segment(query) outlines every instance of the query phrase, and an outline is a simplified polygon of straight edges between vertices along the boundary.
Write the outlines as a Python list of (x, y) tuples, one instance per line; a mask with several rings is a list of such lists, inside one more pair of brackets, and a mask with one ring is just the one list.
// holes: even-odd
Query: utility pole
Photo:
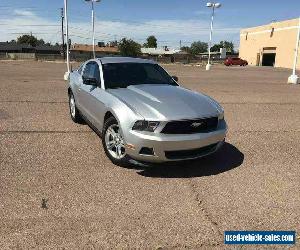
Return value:
[(62, 40), (62, 48), (63, 58), (65, 61), (65, 40), (64, 35), (65, 37), (64, 30), (64, 10), (65, 9), (61, 8), (61, 24)]
[[(66, 28), (66, 41), (69, 41), (68, 23), (68, 0), (64, 0), (64, 20)], [(69, 42), (67, 42), (66, 61), (67, 59), (67, 72), (65, 72), (64, 77), (65, 80), (67, 80), (69, 79), (70, 69), (70, 65), (69, 48)]]
[(182, 41), (180, 39), (180, 45), (179, 49), (181, 50), (182, 46)]

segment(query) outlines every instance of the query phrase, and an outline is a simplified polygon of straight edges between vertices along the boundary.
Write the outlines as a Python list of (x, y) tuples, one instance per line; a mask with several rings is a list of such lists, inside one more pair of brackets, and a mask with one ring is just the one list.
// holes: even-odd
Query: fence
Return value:
[(8, 59), (17, 60), (35, 60), (35, 53), (7, 53), (7, 57)]
[[(199, 56), (195, 56), (178, 54), (163, 56), (150, 56), (145, 55), (141, 56), (142, 58), (149, 59), (153, 60), (159, 63), (163, 63), (167, 64), (171, 63), (194, 64), (206, 65), (207, 61), (207, 58)], [(16, 60), (30, 60), (51, 61), (63, 61), (63, 56), (59, 54), (51, 54), (29, 53), (0, 53), (0, 60), (5, 60), (9, 59)], [(92, 53), (78, 53), (70, 52), (70, 60), (72, 61), (83, 62), (92, 58)], [(222, 63), (223, 59), (216, 58), (212, 58), (212, 63), (215, 64)], [(110, 56), (114, 55), (97, 54), (97, 57)]]
[(35, 58), (36, 60), (45, 61), (52, 61), (63, 60), (63, 56), (59, 54), (41, 54), (37, 53), (35, 54)]

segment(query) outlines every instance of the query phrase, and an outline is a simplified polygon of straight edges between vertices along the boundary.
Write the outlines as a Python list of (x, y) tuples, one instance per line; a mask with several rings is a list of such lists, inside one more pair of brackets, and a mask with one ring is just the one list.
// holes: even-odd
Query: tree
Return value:
[(152, 35), (148, 37), (147, 40), (147, 41), (143, 46), (147, 48), (157, 48), (157, 40), (155, 36)]
[(219, 49), (224, 47), (220, 44), (214, 44), (211, 48), (211, 52), (218, 52), (221, 50)]
[(116, 40), (112, 40), (114, 41), (109, 41), (108, 44), (108, 46), (113, 47), (117, 47), (118, 45), (118, 41)]
[(31, 46), (36, 47), (38, 45), (44, 45), (45, 43), (43, 39), (37, 39), (35, 36), (31, 35), (22, 35), (17, 38), (17, 43), (22, 44), (30, 44)]
[(190, 50), (191, 54), (195, 55), (201, 53), (207, 52), (208, 48), (208, 44), (204, 42), (198, 41), (197, 42), (193, 42), (191, 45)]
[(226, 51), (231, 52), (233, 53), (234, 51), (234, 46), (233, 42), (226, 41), (222, 41), (220, 42), (225, 49), (226, 47)]
[(234, 46), (233, 42), (225, 41), (220, 41), (220, 43), (218, 44), (216, 44), (211, 47), (211, 51), (213, 52), (217, 52), (220, 51), (220, 48), (226, 48), (226, 51), (229, 52), (234, 52)]
[(190, 47), (186, 46), (184, 46), (180, 48), (181, 50), (185, 52), (190, 53), (191, 51)]
[(134, 57), (138, 56), (141, 52), (141, 45), (131, 39), (122, 38), (118, 45), (118, 46), (120, 53), (123, 56), (130, 56)]

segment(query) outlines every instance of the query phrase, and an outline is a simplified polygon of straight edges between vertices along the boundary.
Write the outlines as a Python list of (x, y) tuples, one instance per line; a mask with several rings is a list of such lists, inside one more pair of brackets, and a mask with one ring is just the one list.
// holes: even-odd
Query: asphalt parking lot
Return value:
[(211, 156), (181, 165), (172, 164), (153, 167), (141, 167), (123, 168), (114, 165), (106, 158), (99, 137), (86, 125), (76, 125), (69, 119), (66, 85), (62, 78), (66, 67), (62, 63), (2, 61), (0, 66), (0, 248), (64, 248), (68, 249), (139, 248), (148, 249), (217, 247), (223, 250), (223, 230), (300, 230), (300, 86), (286, 84), (290, 71), (282, 69), (247, 67), (215, 67), (210, 73), (199, 67), (178, 65), (164, 66), (170, 73), (179, 77), (179, 82), (186, 87), (210, 95), (222, 104), (229, 127), (227, 142), (222, 150)]

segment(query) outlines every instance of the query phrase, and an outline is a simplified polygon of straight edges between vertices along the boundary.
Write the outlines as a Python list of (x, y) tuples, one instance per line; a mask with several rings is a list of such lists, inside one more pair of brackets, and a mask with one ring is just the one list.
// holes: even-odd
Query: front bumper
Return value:
[[(126, 137), (126, 144), (131, 146), (126, 148), (126, 153), (134, 159), (147, 162), (156, 162), (175, 161), (193, 159), (201, 157), (212, 153), (219, 149), (222, 145), (226, 136), (227, 128), (226, 121), (221, 121), (216, 130), (208, 133), (186, 134), (182, 134), (178, 135), (157, 133), (134, 131), (130, 130)], [(143, 147), (145, 147), (153, 149), (154, 154), (152, 155), (141, 154), (140, 152)], [(173, 157), (169, 157), (168, 152), (172, 152)], [(174, 158), (174, 152), (176, 156), (177, 151), (178, 155)], [(194, 152), (190, 154), (187, 152)]]

